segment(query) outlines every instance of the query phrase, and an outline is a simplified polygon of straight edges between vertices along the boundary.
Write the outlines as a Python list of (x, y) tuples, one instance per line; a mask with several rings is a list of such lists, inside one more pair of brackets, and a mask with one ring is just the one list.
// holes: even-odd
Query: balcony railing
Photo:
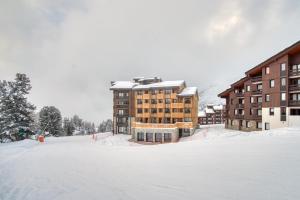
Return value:
[(298, 84), (294, 85), (290, 85), (289, 88), (290, 91), (300, 91), (300, 85)]
[(251, 78), (251, 82), (254, 83), (262, 82), (262, 77), (260, 76), (256, 76), (258, 77), (253, 77)]
[(262, 90), (254, 90), (253, 92), (252, 90), (252, 95), (262, 95)]
[(300, 70), (294, 69), (296, 70), (291, 70), (290, 69), (289, 74), (290, 78), (292, 76), (300, 76)]
[(244, 95), (244, 93), (239, 92), (234, 94), (236, 94), (236, 97), (243, 97)]
[(250, 115), (250, 119), (257, 120), (261, 120), (262, 118), (262, 116), (261, 115), (253, 114), (255, 115)]
[(235, 118), (238, 119), (243, 119), (244, 117), (244, 115), (240, 114), (235, 115)]
[(256, 108), (261, 108), (262, 107), (262, 103), (251, 103), (251, 107)]
[(300, 101), (290, 100), (289, 103), (290, 106), (300, 106)]
[(244, 109), (244, 104), (236, 104), (236, 109)]

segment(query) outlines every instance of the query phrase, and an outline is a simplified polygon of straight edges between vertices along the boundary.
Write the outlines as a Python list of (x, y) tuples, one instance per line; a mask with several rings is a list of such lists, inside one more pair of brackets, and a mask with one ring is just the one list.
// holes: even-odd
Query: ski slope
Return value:
[(158, 145), (140, 145), (129, 142), (130, 136), (122, 135), (113, 136), (109, 133), (99, 134), (96, 142), (89, 136), (79, 136), (55, 138), (46, 138), (45, 144), (40, 144), (35, 141), (29, 140), (7, 144), (0, 144), (0, 200), (35, 200), (39, 199), (48, 200), (79, 200), (83, 199), (126, 200), (145, 200), (164, 200), (168, 199), (177, 200), (197, 200), (201, 199), (208, 200), (233, 199), (250, 200), (269, 200), (300, 199), (300, 128), (291, 128), (281, 129), (265, 132), (248, 133), (225, 130), (221, 124), (212, 126), (203, 126), (195, 135), (183, 139), (177, 143)]

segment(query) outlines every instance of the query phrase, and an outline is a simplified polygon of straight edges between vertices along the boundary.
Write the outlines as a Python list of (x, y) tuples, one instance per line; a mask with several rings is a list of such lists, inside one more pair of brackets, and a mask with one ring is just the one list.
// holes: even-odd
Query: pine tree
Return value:
[(0, 126), (1, 130), (0, 131), (2, 134), (9, 135), (11, 139), (16, 140), (22, 139), (25, 137), (18, 134), (21, 130), (25, 131), (29, 130), (31, 125), (34, 121), (33, 117), (33, 113), (35, 109), (35, 106), (31, 104), (27, 101), (26, 95), (28, 95), (32, 87), (31, 86), (29, 78), (24, 74), (19, 74), (19, 72), (16, 76), (15, 81), (10, 82), (4, 81), (0, 81)]
[(40, 112), (39, 117), (40, 127), (43, 131), (48, 132), (52, 135), (55, 136), (62, 136), (63, 134), (62, 123), (62, 119), (61, 114), (59, 110), (53, 106), (44, 106)]
[(73, 135), (73, 134), (75, 130), (75, 124), (74, 126), (73, 120), (71, 120), (68, 118), (64, 118), (63, 128), (66, 135), (69, 136)]

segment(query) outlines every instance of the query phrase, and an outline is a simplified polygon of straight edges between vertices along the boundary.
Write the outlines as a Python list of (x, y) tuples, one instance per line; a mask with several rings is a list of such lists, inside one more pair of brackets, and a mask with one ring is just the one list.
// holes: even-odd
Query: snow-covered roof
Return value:
[(143, 85), (138, 85), (134, 87), (135, 90), (142, 89), (160, 88), (171, 87), (178, 87), (186, 83), (185, 82), (184, 80), (178, 80), (176, 81), (165, 81), (154, 83)]
[(116, 89), (131, 89), (139, 84), (129, 81), (117, 81), (111, 84), (113, 85), (110, 87), (111, 90)]
[(212, 107), (214, 108), (212, 109), (217, 110), (222, 110), (223, 109), (223, 105), (217, 105)]
[(215, 113), (213, 109), (207, 108), (205, 108), (205, 112), (208, 114), (212, 114)]
[(199, 111), (198, 113), (198, 117), (206, 117), (206, 113), (203, 111)]
[(197, 87), (187, 87), (185, 88), (184, 88), (182, 92), (177, 95), (179, 96), (192, 96), (196, 94), (197, 92)]

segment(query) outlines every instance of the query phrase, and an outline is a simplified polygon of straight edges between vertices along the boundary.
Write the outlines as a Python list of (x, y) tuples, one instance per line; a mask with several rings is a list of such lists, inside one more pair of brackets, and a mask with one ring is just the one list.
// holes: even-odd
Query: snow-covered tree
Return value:
[(111, 119), (109, 119), (105, 121), (102, 121), (102, 124), (101, 122), (98, 128), (98, 132), (104, 133), (102, 132), (108, 132), (112, 131), (113, 123)]
[(61, 114), (59, 110), (53, 106), (44, 106), (40, 112), (39, 117), (40, 127), (42, 131), (47, 132), (54, 136), (62, 136), (63, 134), (62, 123), (62, 119)]
[(63, 127), (64, 131), (67, 136), (69, 136), (73, 135), (73, 134), (75, 130), (75, 126), (72, 119), (71, 120), (68, 118), (64, 118)]
[(9, 135), (12, 140), (16, 140), (23, 139), (25, 136), (19, 135), (20, 131), (28, 131), (31, 125), (34, 121), (33, 117), (33, 113), (35, 109), (35, 106), (28, 102), (26, 95), (28, 95), (32, 87), (31, 86), (29, 78), (24, 74), (17, 73), (14, 81), (0, 81), (0, 134), (5, 135)]

